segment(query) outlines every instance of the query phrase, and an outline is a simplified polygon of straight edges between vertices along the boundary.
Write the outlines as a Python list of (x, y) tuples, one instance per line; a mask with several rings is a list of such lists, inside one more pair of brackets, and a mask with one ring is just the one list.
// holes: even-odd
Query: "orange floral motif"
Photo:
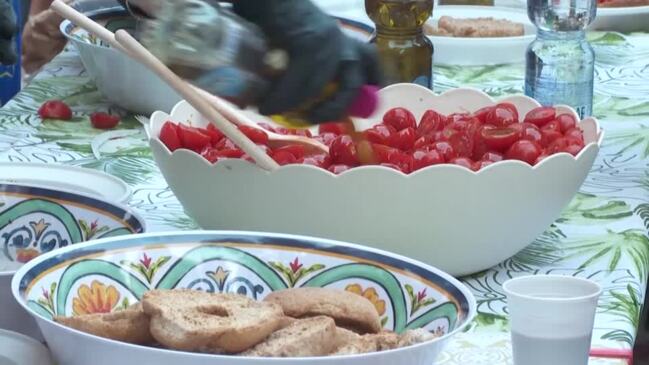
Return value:
[(375, 288), (371, 287), (364, 290), (359, 284), (351, 284), (346, 286), (345, 290), (362, 296), (366, 298), (373, 304), (380, 316), (384, 315), (386, 311), (386, 304), (384, 300), (381, 300)]
[(73, 299), (73, 311), (74, 315), (80, 315), (98, 313), (110, 313), (114, 309), (118, 302), (120, 297), (120, 294), (116, 288), (112, 286), (107, 286), (98, 281), (94, 280), (89, 288), (86, 284), (80, 286), (77, 292), (79, 296)]

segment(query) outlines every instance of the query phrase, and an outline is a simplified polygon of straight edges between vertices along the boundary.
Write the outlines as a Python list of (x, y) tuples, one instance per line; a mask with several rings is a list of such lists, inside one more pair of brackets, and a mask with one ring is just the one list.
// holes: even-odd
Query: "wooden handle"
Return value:
[(279, 167), (277, 163), (237, 128), (219, 113), (193, 89), (166, 66), (124, 30), (118, 30), (115, 34), (115, 38), (129, 54), (153, 71), (182, 96), (197, 110), (220, 129), (229, 139), (246, 153), (261, 167), (268, 170), (273, 170)]

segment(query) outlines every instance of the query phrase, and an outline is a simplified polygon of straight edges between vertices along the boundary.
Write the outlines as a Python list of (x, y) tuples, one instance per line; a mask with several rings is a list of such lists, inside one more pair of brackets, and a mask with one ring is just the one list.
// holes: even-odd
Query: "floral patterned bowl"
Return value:
[[(553, 155), (534, 166), (516, 160), (500, 161), (476, 172), (451, 164), (431, 166), (408, 175), (383, 166), (362, 166), (337, 175), (310, 165), (285, 165), (271, 173), (241, 159), (220, 160), (214, 166), (197, 153), (181, 149), (171, 152), (158, 138), (161, 127), (168, 120), (204, 127), (208, 122), (186, 102), (181, 102), (169, 113), (157, 112), (150, 117), (151, 147), (156, 162), (169, 185), (189, 215), (204, 229), (231, 229), (280, 232), (324, 237), (358, 243), (412, 257), (455, 275), (465, 275), (490, 268), (522, 250), (551, 225), (575, 195), (588, 174), (600, 147), (603, 135), (595, 118), (586, 118), (580, 122), (587, 145), (576, 157), (563, 153)], [(444, 114), (475, 111), (498, 102), (483, 92), (467, 88), (453, 89), (438, 95), (416, 84), (395, 84), (379, 91), (381, 103), (373, 118), (355, 121), (357, 130), (364, 130), (379, 122), (386, 111), (393, 107), (405, 107), (413, 112), (418, 121), (428, 108)], [(540, 104), (527, 96), (511, 96), (501, 100), (513, 103), (522, 116)], [(578, 116), (572, 108), (557, 105), (559, 112)]]
[[(475, 299), (466, 287), (446, 273), (410, 259), (370, 248), (323, 239), (276, 234), (227, 231), (150, 234), (104, 239), (73, 246), (38, 257), (19, 270), (12, 281), (13, 295), (36, 319), (57, 362), (65, 365), (166, 364), (200, 365), (213, 364), (232, 365), (277, 364), (385, 365), (394, 364), (431, 365), (447, 339), (468, 325), (475, 315)], [(191, 353), (131, 345), (79, 332), (53, 322), (52, 316), (116, 311), (138, 301), (146, 290), (155, 289), (189, 288), (211, 292), (235, 292), (260, 300), (274, 290), (307, 286), (340, 288), (362, 295), (371, 300), (381, 315), (384, 328), (397, 331), (416, 328), (424, 328), (439, 333), (439, 338), (419, 345), (375, 354), (304, 359), (268, 359)]]
[(102, 237), (109, 237), (144, 232), (144, 220), (129, 209), (112, 203), (87, 196), (64, 191), (31, 186), (0, 183), (0, 294), (0, 327), (35, 337), (40, 336), (34, 323), (9, 295), (10, 281), (15, 270), (40, 254), (81, 242)]

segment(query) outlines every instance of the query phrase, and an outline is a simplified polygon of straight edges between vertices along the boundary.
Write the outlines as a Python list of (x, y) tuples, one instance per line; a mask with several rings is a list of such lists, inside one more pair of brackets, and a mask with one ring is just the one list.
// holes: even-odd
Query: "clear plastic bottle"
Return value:
[(528, 16), (537, 27), (537, 38), (528, 46), (526, 62), (525, 94), (545, 105), (565, 104), (574, 108), (582, 118), (592, 115), (594, 68), (595, 55), (592, 48), (586, 39), (585, 30), (596, 16), (596, 0), (528, 0)]
[(376, 34), (373, 41), (377, 46), (384, 75), (388, 84), (404, 82), (413, 82), (432, 89), (433, 44), (423, 33), (423, 25), (431, 16), (433, 8), (433, 0), (365, 0), (365, 7), (368, 15), (376, 25)]

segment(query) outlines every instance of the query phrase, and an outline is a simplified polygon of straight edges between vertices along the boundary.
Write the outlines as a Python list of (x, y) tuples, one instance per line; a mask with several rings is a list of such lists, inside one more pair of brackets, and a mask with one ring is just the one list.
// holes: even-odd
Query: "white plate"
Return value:
[(636, 7), (604, 8), (598, 8), (596, 18), (590, 28), (594, 30), (606, 30), (624, 32), (644, 31), (649, 30), (649, 6), (638, 6)]
[(8, 331), (0, 330), (0, 365), (53, 365), (49, 350), (43, 345), (32, 338)]
[(525, 35), (516, 37), (488, 38), (471, 38), (451, 37), (429, 36), (433, 43), (435, 51), (434, 56), (434, 64), (443, 65), (461, 65), (468, 66), (518, 63), (524, 62), (527, 46), (535, 39), (536, 29), (530, 21), (525, 10), (512, 8), (498, 7), (468, 6), (441, 6), (434, 7), (432, 18), (426, 23), (435, 27), (440, 17), (445, 16), (451, 16), (457, 18), (468, 18), (491, 17), (498, 19), (504, 19), (524, 24)]
[(131, 189), (127, 184), (118, 178), (96, 170), (57, 164), (0, 162), (0, 183), (22, 184), (26, 185), (56, 189), (77, 193), (84, 193), (91, 196), (102, 198), (111, 202), (126, 203), (131, 195)]

